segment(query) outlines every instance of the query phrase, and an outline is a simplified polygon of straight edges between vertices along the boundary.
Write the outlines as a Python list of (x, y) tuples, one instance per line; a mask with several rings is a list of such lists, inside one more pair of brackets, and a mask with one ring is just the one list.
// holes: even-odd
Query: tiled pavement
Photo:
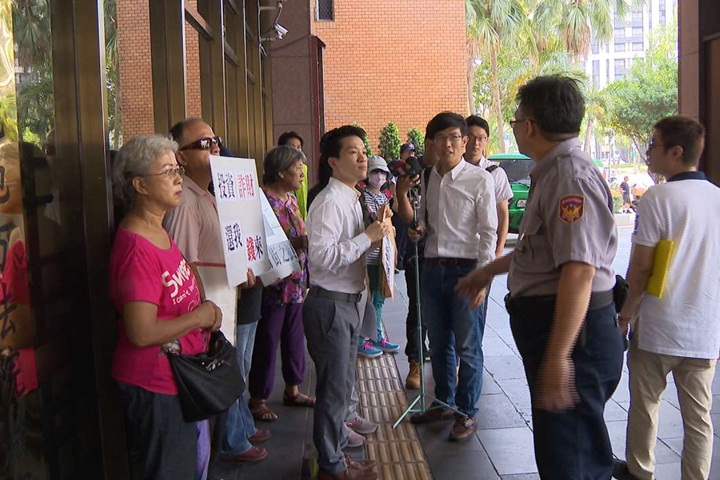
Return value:
[[(505, 277), (498, 277), (493, 283), (483, 346), (485, 365), (483, 390), (478, 405), (478, 431), (474, 438), (464, 444), (453, 444), (446, 440), (450, 424), (418, 427), (417, 432), (435, 480), (527, 480), (539, 478), (533, 456), (529, 396), (521, 362), (514, 344), (502, 300), (506, 292)], [(219, 477), (227, 480), (246, 479), (271, 480), (302, 479), (303, 459), (312, 456), (311, 437), (312, 411), (281, 406), (282, 378), (278, 370), (275, 392), (270, 402), (281, 418), (268, 427), (274, 434), (266, 445), (271, 455), (259, 465), (224, 466), (218, 471)], [(657, 459), (656, 479), (661, 480), (680, 480), (680, 454), (682, 447), (682, 423), (676, 394), (671, 377), (662, 403), (656, 455)], [(615, 455), (624, 459), (626, 421), (629, 398), (626, 367), (621, 382), (606, 410), (606, 418)], [(404, 345), (407, 302), (403, 275), (397, 275), (397, 298), (386, 303), (383, 314), (389, 338)], [(621, 240), (615, 266), (617, 272), (625, 274), (629, 257), (631, 228), (620, 227)], [(716, 436), (720, 440), (720, 374), (716, 374), (713, 389), (714, 399), (713, 414)], [(720, 479), (720, 441), (716, 441), (710, 479)], [(402, 353), (395, 356), (401, 380), (405, 378), (408, 369), (407, 358)], [(432, 393), (432, 375), (428, 367), (424, 375)], [(303, 390), (312, 389), (314, 376), (310, 374)], [(416, 390), (408, 393), (408, 400), (415, 398)]]

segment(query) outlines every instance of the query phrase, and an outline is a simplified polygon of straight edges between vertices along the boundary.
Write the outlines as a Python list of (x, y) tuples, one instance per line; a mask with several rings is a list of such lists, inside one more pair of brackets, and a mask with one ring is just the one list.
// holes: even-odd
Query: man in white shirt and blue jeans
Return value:
[(378, 477), (372, 470), (375, 461), (356, 462), (343, 455), (342, 449), (347, 445), (348, 433), (344, 425), (355, 380), (355, 366), (358, 338), (361, 325), (358, 303), (365, 288), (365, 254), (371, 245), (391, 233), (392, 228), (387, 223), (375, 221), (365, 230), (356, 184), (367, 177), (367, 153), (362, 139), (366, 134), (360, 127), (344, 126), (327, 132), (321, 140), (320, 181), (327, 180), (327, 185), (312, 202), (307, 219), (310, 289), (303, 308), (303, 319), (309, 352), (316, 366), (317, 378), (313, 439), (318, 452), (319, 480), (372, 480)]
[[(720, 189), (697, 170), (704, 143), (704, 127), (690, 117), (672, 116), (657, 122), (647, 152), (647, 163), (650, 172), (661, 175), (667, 179), (667, 183), (649, 188), (637, 206), (637, 220), (628, 275), (629, 292), (627, 301), (619, 316), (621, 326), (626, 332), (630, 324), (632, 334), (628, 357), (630, 380), (630, 402), (626, 448), (627, 465), (615, 466), (625, 472), (620, 478), (652, 479), (655, 466), (654, 450), (656, 442), (661, 396), (667, 385), (667, 374), (673, 373), (684, 426), (684, 437), (681, 467), (683, 480), (709, 479), (713, 447), (713, 428), (710, 412), (713, 403), (712, 386), (720, 345), (720, 272), (716, 263), (720, 255), (720, 222), (717, 217), (720, 206)], [(660, 297), (646, 291), (658, 243), (664, 240), (673, 242), (674, 246)]]
[[(444, 112), (435, 116), (427, 125), (426, 137), (433, 139), (438, 161), (421, 184), (422, 192), (418, 226), (409, 230), (410, 239), (416, 241), (423, 235), (427, 236), (424, 266), (421, 278), (421, 298), (423, 318), (428, 323), (428, 332), (432, 348), (431, 357), (436, 399), (456, 407), (462, 416), (439, 407), (411, 416), (411, 422), (419, 424), (456, 418), (448, 440), (464, 441), (470, 438), (476, 430), (476, 405), (482, 386), (483, 356), (481, 346), (485, 323), (483, 311), (455, 293), (456, 282), (475, 269), (494, 260), (497, 237), (497, 214), (493, 178), (486, 170), (466, 162), (463, 157), (468, 139), (464, 117), (450, 112)], [(460, 360), (457, 389), (456, 384), (456, 366), (452, 350)]]

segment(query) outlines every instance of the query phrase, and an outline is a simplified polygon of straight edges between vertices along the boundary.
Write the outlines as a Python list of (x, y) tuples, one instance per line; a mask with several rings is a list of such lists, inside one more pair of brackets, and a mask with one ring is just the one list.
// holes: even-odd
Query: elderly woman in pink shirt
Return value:
[(139, 136), (126, 143), (118, 153), (113, 172), (114, 184), (129, 210), (120, 224), (114, 240), (110, 263), (110, 285), (112, 298), (120, 317), (118, 324), (120, 332), (112, 366), (112, 376), (116, 380), (125, 411), (131, 469), (138, 478), (167, 479), (196, 479), (197, 459), (197, 428), (195, 422), (184, 421), (176, 383), (164, 348), (178, 349), (185, 354), (196, 354), (205, 351), (211, 330), (220, 329), (221, 311), (211, 301), (203, 301), (199, 284), (179, 249), (162, 226), (164, 214), (179, 203), (182, 192), (182, 168), (177, 165), (175, 157), (176, 143), (161, 136)]

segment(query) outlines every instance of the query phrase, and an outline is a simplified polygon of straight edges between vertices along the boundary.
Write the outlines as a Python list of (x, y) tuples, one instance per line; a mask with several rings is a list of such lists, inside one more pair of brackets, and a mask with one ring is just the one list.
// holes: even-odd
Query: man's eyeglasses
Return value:
[(205, 137), (184, 146), (179, 149), (180, 151), (187, 150), (209, 150), (215, 147), (222, 147), (222, 139), (219, 135), (214, 137)]
[(174, 179), (176, 175), (183, 176), (185, 172), (184, 167), (180, 166), (176, 166), (178, 167), (168, 169), (158, 173), (151, 173), (143, 175), (143, 177), (150, 176), (163, 176), (168, 179)]
[(516, 124), (525, 122), (534, 120), (530, 118), (525, 118), (523, 119), (511, 119), (509, 122), (511, 128), (514, 128)]
[(488, 140), (488, 137), (484, 135), (477, 136), (470, 134), (468, 134), (468, 138), (470, 142), (474, 141), (483, 142)]
[(449, 140), (452, 144), (456, 144), (460, 142), (462, 140), (463, 136), (459, 134), (448, 135), (450, 136), (442, 135), (437, 135), (433, 137), (433, 141), (436, 143), (443, 144)]
[(655, 141), (650, 141), (650, 144), (649, 142), (647, 150), (648, 152), (650, 151), (655, 147), (665, 146), (664, 145), (664, 144), (653, 142)]

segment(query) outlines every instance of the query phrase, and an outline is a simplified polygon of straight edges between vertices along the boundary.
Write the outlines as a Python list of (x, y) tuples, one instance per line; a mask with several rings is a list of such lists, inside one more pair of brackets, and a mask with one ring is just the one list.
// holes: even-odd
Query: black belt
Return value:
[(327, 290), (321, 287), (315, 286), (310, 286), (309, 293), (319, 297), (328, 299), (350, 303), (358, 303), (361, 298), (361, 293), (352, 294), (346, 293)]
[[(521, 314), (541, 310), (548, 308), (554, 310), (557, 297), (556, 295), (532, 296), (513, 297), (508, 294), (505, 298), (505, 302), (507, 309), (511, 314), (514, 312)], [(598, 309), (610, 305), (613, 301), (613, 290), (598, 292), (592, 292), (591, 295), (588, 310)]]
[(468, 266), (470, 265), (475, 266), (477, 263), (477, 259), (461, 258), (430, 257), (425, 257), (424, 262), (430, 265), (436, 265), (448, 267), (461, 266)]

